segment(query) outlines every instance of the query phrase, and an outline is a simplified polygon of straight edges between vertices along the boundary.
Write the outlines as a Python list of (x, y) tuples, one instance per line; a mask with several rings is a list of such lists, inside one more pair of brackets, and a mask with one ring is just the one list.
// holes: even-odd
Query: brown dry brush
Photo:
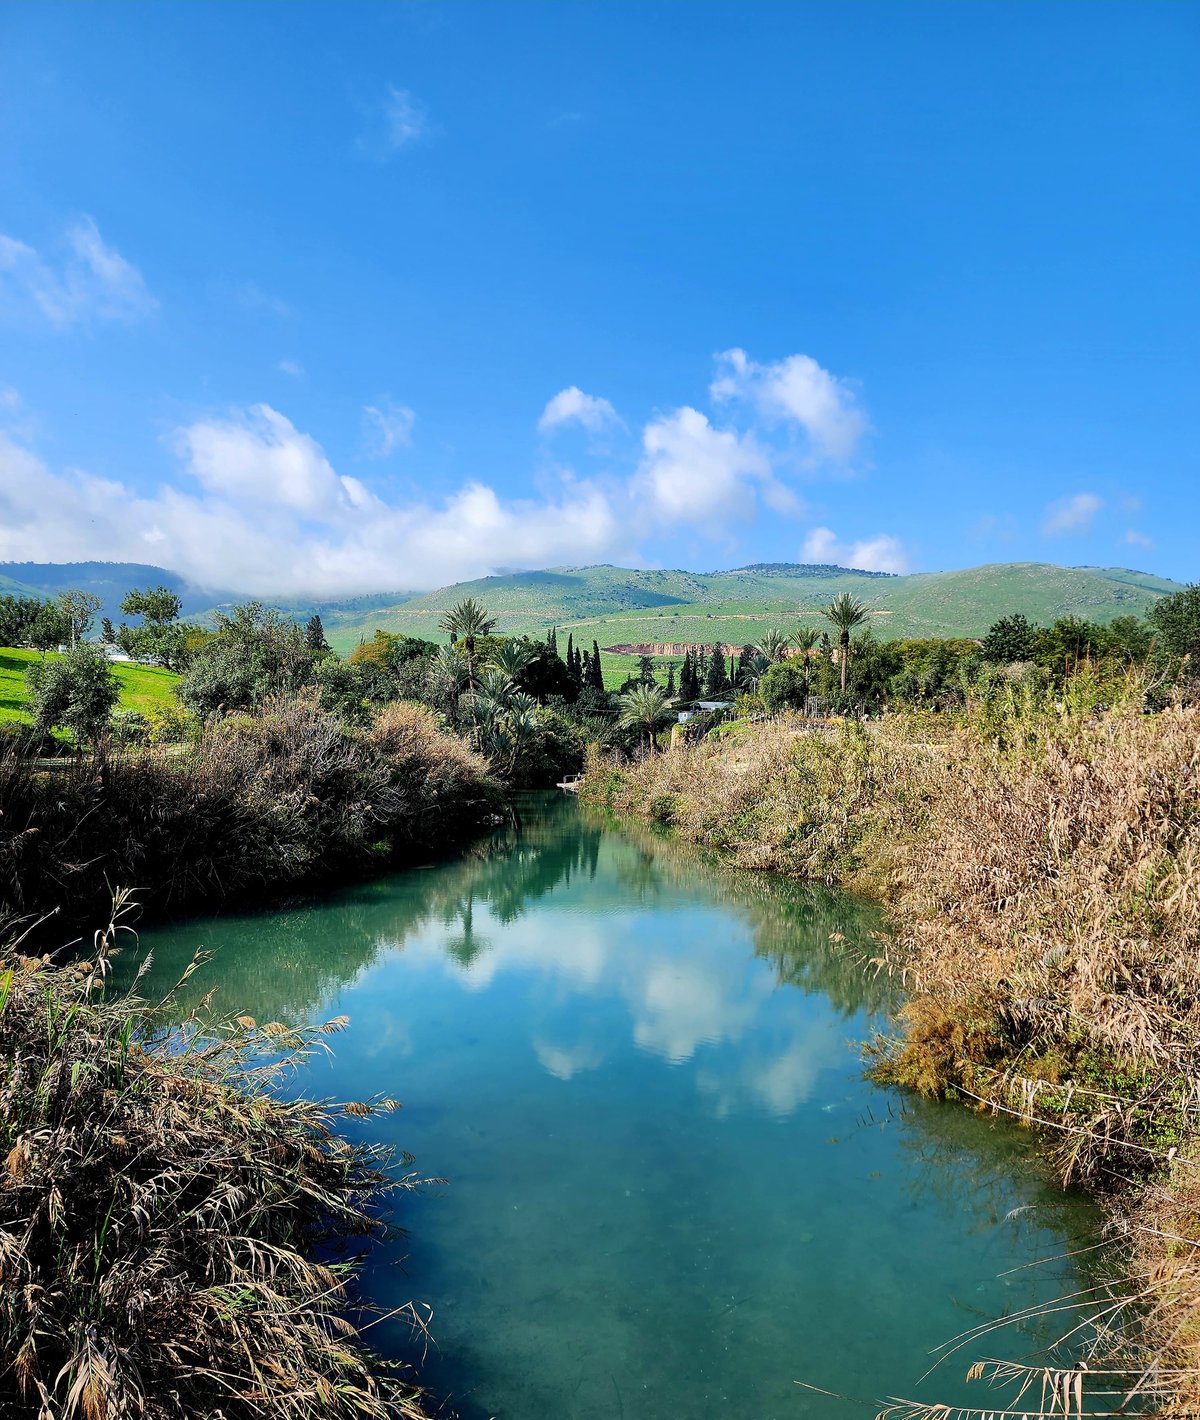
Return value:
[(487, 827), (503, 804), (484, 762), (455, 737), (441, 732), (432, 713), (415, 703), (388, 704), (367, 730), (349, 730), (309, 697), (270, 701), (259, 714), (231, 716), (208, 725), (196, 744), (170, 756), (149, 751), (77, 759), (64, 772), (44, 773), (9, 749), (0, 751), (0, 924), (50, 912), (59, 913), (56, 934), (102, 919), (115, 883), (139, 883), (146, 905), (169, 911), (219, 899), (276, 893), (458, 844)]
[(673, 824), (691, 838), (729, 849), (743, 865), (769, 867), (880, 894), (893, 908), (893, 936), (880, 947), (879, 967), (901, 976), (908, 992), (897, 1039), (880, 1044), (875, 1065), (882, 1078), (931, 1094), (954, 1094), (1041, 1127), (1053, 1143), (1063, 1178), (1106, 1194), (1130, 1281), (1111, 1314), (1093, 1307), (1097, 1345), (1166, 1416), (1200, 1414), (1200, 709), (1179, 706), (1147, 716), (1135, 687), (1104, 710), (1087, 694), (1060, 706), (1031, 697), (981, 705), (954, 720), (893, 716), (876, 725), (815, 733), (781, 721), (731, 746), (711, 743), (624, 768), (593, 761), (584, 793), (616, 809)]
[(382, 1151), (350, 1145), (333, 1131), (339, 1118), (392, 1107), (390, 1100), (343, 1106), (281, 1097), (276, 1077), (344, 1021), (307, 1031), (214, 1016), (206, 1009), (185, 1016), (104, 990), (112, 930), (98, 937), (93, 961), (61, 969), (5, 951), (0, 966), (0, 1413), (4, 1420), (218, 1420), (287, 1419), (401, 1420), (423, 1414), (411, 1375), (378, 1366), (344, 1312), (356, 1267), (345, 1251), (380, 1231), (376, 1203), (388, 1191), (415, 1187), (413, 1177), (396, 1177)]

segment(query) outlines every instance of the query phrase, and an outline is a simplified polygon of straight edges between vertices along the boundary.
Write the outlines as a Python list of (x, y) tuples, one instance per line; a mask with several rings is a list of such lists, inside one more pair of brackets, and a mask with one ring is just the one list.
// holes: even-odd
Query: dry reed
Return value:
[[(952, 1094), (1040, 1126), (1052, 1142), (1064, 1180), (1086, 1183), (1106, 1196), (1138, 1299), (1117, 1329), (1098, 1324), (1099, 1343), (1167, 1416), (1200, 1415), (1200, 788), (1200, 710), (1180, 706), (1146, 716), (1135, 694), (1110, 709), (1069, 702), (1064, 706), (1013, 697), (1006, 706), (980, 705), (954, 720), (892, 716), (875, 725), (817, 732), (783, 721), (731, 744), (711, 742), (623, 767), (592, 760), (584, 794), (614, 809), (672, 824), (687, 837), (730, 850), (738, 861), (875, 892), (892, 908), (894, 933), (877, 963), (902, 978), (908, 994), (898, 1038), (881, 1046), (875, 1065), (882, 1077), (929, 1094)], [(955, 1413), (898, 1407), (894, 1415)]]
[(381, 1228), (373, 1205), (382, 1193), (415, 1184), (391, 1175), (380, 1151), (351, 1146), (332, 1131), (338, 1117), (391, 1107), (389, 1100), (339, 1107), (282, 1097), (271, 1087), (280, 1071), (344, 1022), (306, 1032), (193, 1010), (184, 1018), (103, 989), (115, 929), (98, 936), (92, 961), (65, 969), (6, 952), (0, 967), (0, 1115), (4, 1157), (0, 1175), (0, 1415), (7, 1420), (187, 1420), (191, 1417), (396, 1420), (423, 1414), (411, 1377), (378, 1367), (343, 1311), (356, 1268), (345, 1256), (346, 1239), (366, 1239)]

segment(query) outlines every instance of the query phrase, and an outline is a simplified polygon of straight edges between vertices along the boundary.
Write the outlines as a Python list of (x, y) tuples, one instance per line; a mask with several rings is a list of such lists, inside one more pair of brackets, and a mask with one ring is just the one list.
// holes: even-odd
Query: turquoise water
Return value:
[[(307, 1065), (296, 1087), (353, 1100), (381, 1091), (403, 1100), (405, 1109), (361, 1128), (414, 1154), (420, 1173), (448, 1180), (400, 1203), (409, 1236), (374, 1253), (365, 1286), (385, 1306), (417, 1297), (434, 1309), (424, 1379), (467, 1420), (684, 1420), (873, 1415), (873, 1401), (890, 1395), (981, 1404), (992, 1394), (962, 1380), (975, 1356), (1027, 1356), (1052, 1338), (1036, 1326), (998, 1334), (919, 1381), (935, 1347), (983, 1320), (1051, 1299), (1080, 1284), (1066, 1262), (1025, 1266), (1064, 1253), (1094, 1221), (1084, 1203), (1050, 1188), (1022, 1133), (955, 1107), (908, 1100), (864, 1081), (859, 1047), (888, 1010), (887, 988), (863, 962), (875, 951), (876, 912), (848, 896), (721, 869), (694, 852), (593, 819), (569, 797), (532, 796), (522, 804), (523, 823), (456, 861), (398, 874), (270, 913), (195, 919), (142, 934), (155, 959), (145, 994), (175, 978), (198, 946), (217, 957), (189, 986), (264, 1020), (352, 1019), (330, 1057)], [(381, 1350), (411, 1358), (413, 1339), (396, 1322), (371, 1333)], [(856, 1398), (846, 1404), (796, 1386), (798, 1380)]]

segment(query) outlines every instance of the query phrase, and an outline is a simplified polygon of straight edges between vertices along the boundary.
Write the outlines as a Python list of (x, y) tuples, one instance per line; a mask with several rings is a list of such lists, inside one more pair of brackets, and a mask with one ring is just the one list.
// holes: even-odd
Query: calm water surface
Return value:
[[(191, 989), (219, 984), (224, 1007), (291, 1022), (351, 1016), (331, 1058), (307, 1066), (298, 1087), (351, 1100), (383, 1090), (406, 1108), (363, 1129), (415, 1154), (420, 1172), (449, 1180), (401, 1206), (410, 1237), (377, 1253), (366, 1280), (377, 1302), (429, 1301), (435, 1342), (422, 1373), (465, 1416), (516, 1420), (754, 1420), (874, 1414), (869, 1401), (889, 1394), (981, 1404), (989, 1394), (962, 1381), (975, 1354), (1025, 1356), (1050, 1339), (1036, 1328), (997, 1337), (919, 1383), (933, 1347), (980, 1321), (1058, 1296), (1079, 1284), (1064, 1262), (1022, 1266), (1061, 1254), (1094, 1221), (1083, 1203), (1050, 1189), (1020, 1133), (959, 1109), (902, 1099), (863, 1080), (859, 1048), (887, 1010), (886, 990), (863, 965), (879, 922), (873, 909), (847, 896), (725, 870), (689, 850), (595, 820), (569, 798), (529, 797), (521, 833), (506, 832), (460, 860), (385, 878), (272, 914), (203, 918), (142, 934), (155, 959), (149, 990), (177, 975), (198, 946), (218, 953)], [(405, 1332), (376, 1328), (375, 1343), (393, 1354), (413, 1354)], [(796, 1387), (796, 1379), (863, 1399), (847, 1405)]]

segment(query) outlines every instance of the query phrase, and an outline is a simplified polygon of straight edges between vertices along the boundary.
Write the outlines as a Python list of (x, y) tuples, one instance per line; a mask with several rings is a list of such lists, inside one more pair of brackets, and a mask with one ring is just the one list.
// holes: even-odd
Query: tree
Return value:
[(452, 642), (461, 637), (465, 648), (468, 686), (474, 687), (474, 656), (476, 639), (491, 634), (495, 626), (495, 620), (482, 604), (469, 597), (457, 602), (439, 621), (440, 628), (450, 634)]
[(870, 613), (867, 607), (857, 598), (846, 591), (834, 598), (821, 614), (837, 629), (840, 654), (840, 676), (842, 693), (846, 690), (847, 674), (851, 643), (851, 631), (868, 620)]
[(95, 615), (103, 605), (102, 599), (94, 594), (77, 589), (69, 589), (59, 594), (57, 599), (68, 628), (71, 646), (86, 638)]
[(331, 653), (331, 649), (324, 632), (322, 620), (319, 614), (314, 612), (307, 622), (305, 628), (305, 647), (311, 652), (318, 655)]
[(514, 638), (506, 641), (489, 655), (488, 664), (501, 671), (514, 682), (518, 681), (522, 673), (531, 665), (538, 651), (530, 642)]
[(110, 618), (106, 616), (101, 619), (101, 639), (105, 645), (114, 645), (116, 642), (116, 633), (112, 622)]
[(46, 601), (40, 605), (39, 609), (26, 631), (26, 638), (30, 646), (45, 653), (68, 640), (70, 635), (70, 627), (67, 615), (58, 601)]
[(670, 662), (668, 668), (668, 675), (665, 689), (665, 693), (668, 699), (673, 699), (675, 695), (675, 670), (674, 663)]
[(272, 694), (293, 693), (313, 679), (314, 658), (304, 645), (303, 630), (290, 619), (256, 601), (237, 606), (232, 613), (216, 613), (216, 631), (193, 654), (187, 671), (178, 685), (178, 695), (185, 705), (201, 718), (225, 711), (252, 709)]
[(77, 748), (101, 738), (119, 698), (119, 686), (105, 656), (85, 642), (75, 645), (60, 658), (33, 664), (27, 672), (35, 730), (45, 735), (55, 727), (69, 729)]
[(1167, 653), (1177, 657), (1189, 659), (1194, 673), (1200, 663), (1200, 584), (1190, 584), (1181, 591), (1161, 599), (1152, 606), (1146, 617)]
[(178, 620), (182, 609), (182, 601), (179, 595), (163, 585), (143, 590), (135, 588), (125, 595), (120, 605), (121, 613), (128, 616), (140, 616), (146, 625), (164, 626)]
[(123, 650), (134, 659), (159, 662), (171, 669), (181, 669), (186, 661), (187, 631), (175, 625), (182, 608), (181, 597), (166, 586), (144, 589), (133, 588), (122, 600), (120, 608), (124, 615), (141, 617), (142, 625), (131, 628), (123, 623), (116, 638)]
[(999, 664), (1031, 661), (1034, 656), (1035, 642), (1037, 630), (1022, 613), (1016, 613), (997, 620), (990, 628), (983, 641), (982, 654), (987, 661)]
[(696, 661), (692, 652), (688, 650), (685, 654), (680, 674), (679, 693), (680, 698), (684, 703), (689, 703), (698, 699), (701, 693), (701, 687), (696, 668)]
[(645, 685), (652, 685), (656, 684), (655, 670), (653, 657), (646, 655), (638, 656), (638, 679)]
[(726, 671), (724, 654), (720, 645), (713, 645), (705, 686), (705, 694), (708, 699), (716, 699), (729, 691), (730, 683)]
[(635, 729), (645, 736), (648, 750), (653, 754), (655, 745), (655, 735), (659, 727), (671, 718), (672, 713), (665, 691), (660, 687), (637, 684), (619, 697), (620, 711), (617, 723), (622, 727)]
[(764, 633), (761, 640), (754, 649), (761, 653), (771, 664), (784, 659), (791, 642), (791, 638), (779, 629), (771, 628)]
[(759, 694), (767, 710), (773, 714), (784, 709), (805, 710), (808, 698), (808, 686), (804, 667), (795, 660), (782, 660), (768, 667), (759, 684)]
[(592, 658), (591, 662), (592, 674), (590, 685), (600, 692), (604, 692), (603, 670), (598, 642), (594, 639), (592, 645)]
[(30, 634), (42, 611), (43, 603), (38, 599), (5, 595), (0, 597), (0, 646), (15, 647), (30, 644)]
[(812, 652), (818, 647), (822, 634), (818, 629), (802, 625), (794, 633), (792, 639), (798, 651), (803, 670), (805, 692), (806, 700), (810, 692)]

